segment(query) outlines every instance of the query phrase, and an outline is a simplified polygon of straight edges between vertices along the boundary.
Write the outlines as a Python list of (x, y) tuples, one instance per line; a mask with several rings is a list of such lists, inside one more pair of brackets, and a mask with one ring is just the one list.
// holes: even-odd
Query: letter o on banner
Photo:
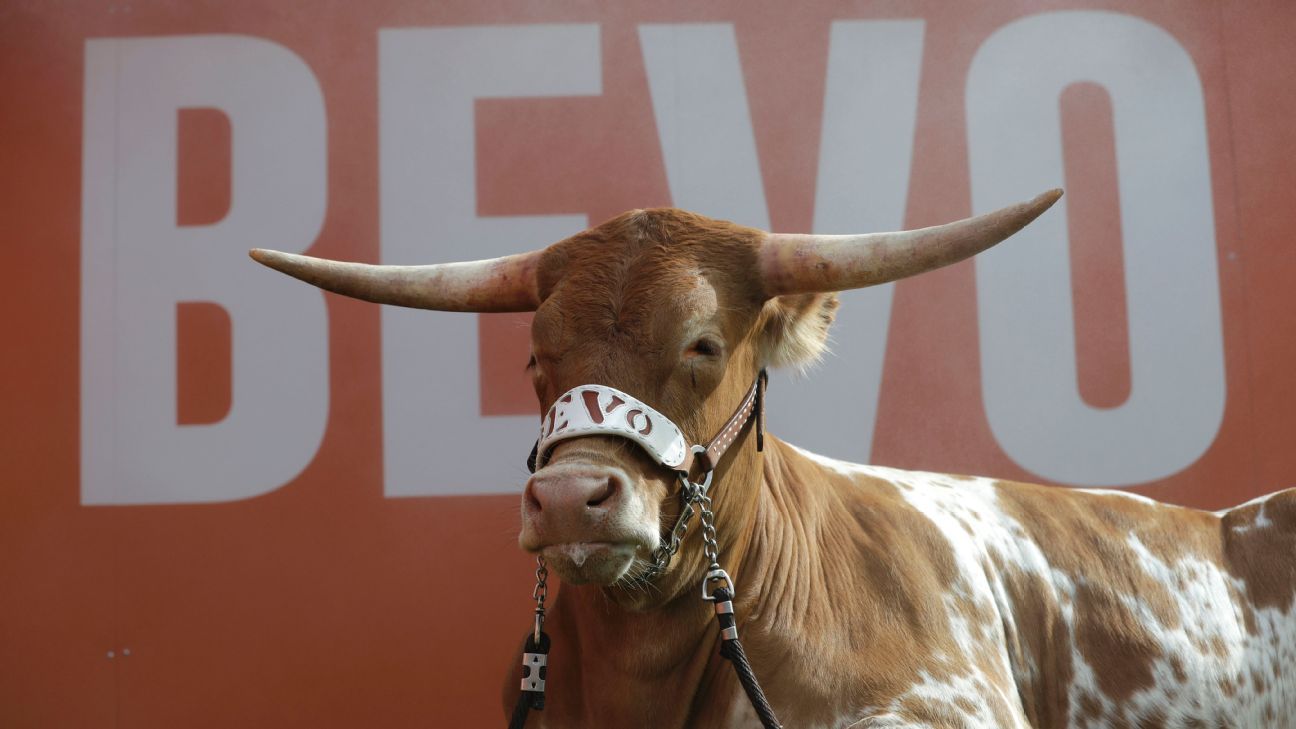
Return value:
[(1063, 166), (1059, 98), (1065, 88), (1080, 81), (1100, 84), (1112, 101), (1127, 296), (1131, 389), (1127, 402), (1104, 410), (1085, 404), (1078, 389), (1067, 223), (1067, 199), (1005, 244), (976, 257), (983, 396), (990, 426), (1001, 447), (1021, 466), (1047, 479), (1074, 485), (1123, 486), (1164, 478), (1193, 464), (1213, 442), (1222, 420), (1226, 393), (1217, 257), (1203, 95), (1193, 59), (1169, 33), (1146, 20), (1113, 12), (1079, 11), (1038, 14), (1006, 25), (988, 39), (973, 59), (967, 86), (968, 142), (974, 212), (985, 212), (1063, 182)]

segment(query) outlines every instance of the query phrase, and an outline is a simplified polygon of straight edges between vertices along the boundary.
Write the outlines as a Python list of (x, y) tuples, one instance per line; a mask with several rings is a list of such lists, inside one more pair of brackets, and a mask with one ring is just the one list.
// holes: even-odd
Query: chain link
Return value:
[(704, 554), (709, 563), (711, 569), (719, 569), (718, 558), (719, 551), (716, 531), (714, 523), (714, 514), (712, 510), (712, 499), (704, 493), (699, 500), (701, 506), (700, 513)]
[[(667, 540), (651, 552), (651, 563), (641, 579), (651, 580), (664, 572), (673, 556), (677, 553), (687, 533), (689, 523), (693, 515), (700, 510), (705, 554), (711, 569), (718, 569), (718, 545), (709, 489), (713, 476), (713, 471), (705, 471), (700, 483), (691, 481), (685, 474), (678, 477), (681, 484), (680, 498), (681, 504), (680, 514)], [(706, 452), (701, 445), (692, 447), (695, 454)]]
[(710, 481), (710, 473), (702, 484), (693, 483), (683, 476), (678, 477), (681, 483), (680, 499), (681, 509), (679, 516), (666, 541), (651, 552), (651, 562), (641, 579), (650, 580), (664, 572), (673, 556), (677, 553), (688, 530), (689, 523), (696, 510), (694, 505), (700, 503), (706, 496), (706, 491)]
[(536, 584), (533, 590), (532, 598), (536, 601), (534, 631), (534, 641), (536, 646), (540, 646), (540, 637), (545, 617), (545, 603), (547, 596), (547, 583), (548, 571), (546, 563), (542, 556), (537, 555)]
[(533, 590), (532, 599), (538, 601), (538, 607), (542, 608), (547, 596), (547, 582), (548, 572), (546, 562), (542, 556), (537, 556), (537, 569), (535, 570), (536, 584)]
[(654, 576), (664, 570), (669, 561), (678, 550), (688, 530), (688, 524), (694, 512), (692, 504), (688, 502), (686, 497), (682, 492), (681, 497), (682, 508), (675, 525), (666, 541), (653, 550), (648, 577)]

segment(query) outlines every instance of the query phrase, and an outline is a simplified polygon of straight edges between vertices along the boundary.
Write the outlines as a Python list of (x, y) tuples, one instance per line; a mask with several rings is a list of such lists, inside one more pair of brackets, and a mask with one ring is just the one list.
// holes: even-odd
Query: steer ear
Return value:
[(827, 349), (829, 329), (834, 320), (839, 303), (835, 292), (778, 296), (767, 301), (762, 315), (761, 338), (764, 362), (771, 367), (795, 367), (803, 370), (815, 364)]

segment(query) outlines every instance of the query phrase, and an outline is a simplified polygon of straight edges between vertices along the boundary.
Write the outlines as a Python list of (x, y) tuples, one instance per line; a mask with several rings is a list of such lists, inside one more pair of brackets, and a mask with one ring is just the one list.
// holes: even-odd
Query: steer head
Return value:
[[(1042, 213), (1062, 194), (1056, 189), (1022, 204), (951, 224), (907, 232), (840, 236), (772, 234), (676, 209), (634, 210), (539, 251), (484, 261), (417, 266), (381, 266), (337, 262), (265, 250), (251, 251), (255, 260), (327, 290), (373, 302), (439, 310), (473, 312), (535, 311), (527, 366), (543, 414), (568, 390), (587, 383), (609, 386), (638, 398), (677, 424), (689, 443), (706, 443), (722, 427), (764, 367), (805, 366), (821, 354), (837, 303), (834, 292), (888, 282), (962, 260), (1008, 237)], [(543, 556), (566, 583), (629, 584), (644, 575), (649, 555), (667, 535), (679, 511), (679, 478), (632, 441), (612, 434), (562, 439), (546, 454), (523, 491), (520, 547)], [(743, 524), (755, 507), (761, 465), (748, 427), (717, 467), (712, 492), (724, 524)], [(697, 578), (705, 567), (697, 550), (682, 550), (672, 570), (656, 580), (657, 595), (671, 595)], [(606, 399), (587, 406), (607, 411), (616, 404)], [(647, 592), (626, 591), (622, 598), (634, 602)], [(720, 534), (722, 550), (736, 530), (726, 529)]]

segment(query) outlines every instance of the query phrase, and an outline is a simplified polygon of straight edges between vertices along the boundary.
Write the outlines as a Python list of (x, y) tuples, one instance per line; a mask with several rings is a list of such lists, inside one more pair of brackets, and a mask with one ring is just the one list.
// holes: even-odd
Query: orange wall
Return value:
[[(1227, 399), (1218, 433), (1205, 453), (1182, 470), (1131, 490), (1176, 502), (1216, 509), (1291, 483), (1296, 472), (1296, 302), (1291, 231), (1296, 229), (1296, 92), (1289, 69), (1296, 68), (1296, 9), (1278, 0), (1165, 2), (817, 3), (656, 3), (406, 2), (278, 4), (144, 0), (124, 4), (10, 2), (0, 10), (0, 197), (4, 224), (0, 375), (0, 654), (0, 723), (5, 727), (498, 726), (500, 681), (529, 616), (530, 561), (516, 549), (515, 495), (387, 498), (384, 491), (379, 311), (368, 304), (328, 297), (328, 424), (314, 460), (293, 480), (257, 498), (217, 503), (83, 506), (79, 457), (83, 74), (87, 39), (225, 33), (265, 38), (301, 57), (320, 83), (327, 119), (327, 212), (313, 254), (379, 261), (378, 29), (482, 24), (595, 23), (601, 31), (602, 93), (581, 97), (483, 100), (476, 103), (478, 213), (483, 216), (582, 212), (594, 223), (628, 208), (672, 204), (636, 29), (643, 23), (733, 23), (772, 227), (784, 231), (811, 229), (830, 21), (913, 17), (926, 22), (906, 226), (921, 226), (968, 215), (971, 209), (964, 90), (973, 56), (991, 34), (1021, 16), (1062, 9), (1109, 9), (1142, 17), (1169, 33), (1190, 55), (1203, 87), (1217, 246)], [(974, 268), (964, 264), (896, 286), (871, 455), (877, 463), (1040, 480), (1003, 452), (987, 422), (980, 388)], [(1120, 266), (1110, 108), (1101, 90), (1077, 86), (1062, 96), (1080, 391), (1096, 407), (1118, 406), (1131, 390)], [(177, 316), (177, 423), (219, 422), (229, 407), (230, 321), (218, 305), (189, 304)], [(180, 118), (178, 224), (214, 223), (229, 205), (229, 129), (218, 116), (196, 112)], [(520, 373), (527, 343), (515, 319), (481, 318), (482, 416), (534, 412)], [(529, 440), (497, 452), (518, 464), (519, 485)]]

